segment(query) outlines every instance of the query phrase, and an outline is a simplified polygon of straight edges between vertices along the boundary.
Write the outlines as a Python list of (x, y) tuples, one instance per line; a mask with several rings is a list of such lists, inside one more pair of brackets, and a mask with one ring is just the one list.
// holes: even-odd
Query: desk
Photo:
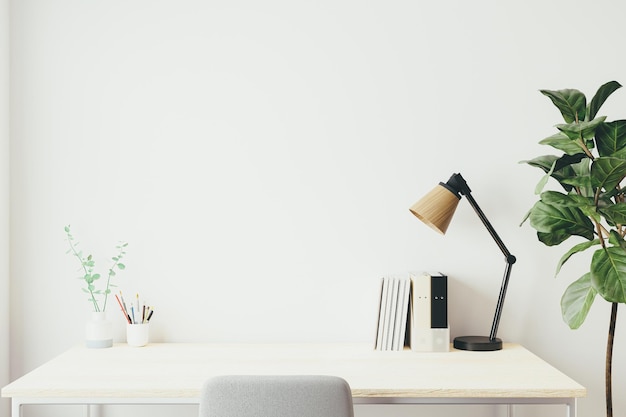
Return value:
[(492, 352), (471, 352), (452, 349), (448, 352), (375, 351), (370, 344), (206, 344), (154, 343), (141, 348), (129, 347), (125, 344), (116, 344), (111, 348), (99, 349), (73, 348), (46, 363), (4, 387), (1, 394), (12, 399), (12, 417), (20, 417), (23, 404), (198, 404), (201, 384), (210, 376), (222, 374), (325, 374), (341, 376), (350, 383), (355, 404), (563, 404), (569, 417), (576, 417), (576, 399), (586, 395), (586, 389), (520, 345), (505, 344), (503, 350)]

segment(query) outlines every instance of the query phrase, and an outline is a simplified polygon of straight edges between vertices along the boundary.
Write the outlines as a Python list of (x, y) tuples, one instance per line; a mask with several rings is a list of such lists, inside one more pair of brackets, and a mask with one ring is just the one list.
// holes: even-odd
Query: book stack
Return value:
[(449, 333), (447, 313), (447, 276), (440, 273), (423, 273), (410, 273), (403, 276), (398, 275), (383, 277), (381, 283), (379, 307), (375, 346), (375, 350), (402, 350), (408, 344), (413, 351), (449, 351)]
[(408, 276), (391, 276), (387, 277), (383, 277), (381, 287), (379, 309), (375, 347), (376, 350), (402, 350), (405, 345), (405, 341), (408, 324), (409, 309), (411, 290), (411, 282)]

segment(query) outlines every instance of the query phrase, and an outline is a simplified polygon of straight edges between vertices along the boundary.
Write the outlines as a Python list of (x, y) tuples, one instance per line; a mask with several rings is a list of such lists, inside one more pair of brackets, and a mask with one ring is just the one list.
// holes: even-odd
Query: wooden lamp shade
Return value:
[(410, 211), (423, 222), (441, 234), (445, 234), (457, 207), (461, 197), (448, 189), (444, 184), (440, 183), (420, 200), (410, 207)]

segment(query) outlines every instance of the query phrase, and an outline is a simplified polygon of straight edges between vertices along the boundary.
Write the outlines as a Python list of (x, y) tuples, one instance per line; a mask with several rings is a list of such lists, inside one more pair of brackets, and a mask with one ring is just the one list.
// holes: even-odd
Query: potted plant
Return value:
[(75, 241), (68, 224), (64, 229), (69, 247), (67, 253), (72, 255), (79, 261), (81, 274), (78, 278), (82, 280), (84, 284), (83, 291), (89, 295), (88, 299), (93, 309), (91, 321), (87, 323), (86, 330), (86, 346), (92, 348), (108, 347), (112, 346), (112, 328), (110, 323), (106, 319), (105, 313), (107, 305), (108, 297), (111, 292), (111, 288), (116, 286), (111, 281), (116, 274), (116, 270), (124, 270), (126, 265), (121, 262), (126, 253), (127, 243), (123, 242), (116, 246), (117, 254), (111, 258), (113, 264), (109, 267), (106, 280), (98, 287), (102, 277), (99, 273), (95, 272), (95, 260), (91, 254), (85, 256), (82, 251), (78, 248), (79, 243)]
[[(573, 246), (562, 256), (557, 265), (556, 272), (574, 255), (590, 249), (591, 258), (588, 270), (568, 286), (561, 299), (561, 308), (564, 321), (573, 329), (578, 328), (584, 321), (597, 295), (612, 305), (609, 324), (606, 354), (605, 385), (607, 417), (612, 417), (612, 364), (613, 344), (618, 304), (626, 302), (626, 188), (621, 184), (626, 175), (626, 120), (607, 121), (605, 116), (598, 116), (598, 111), (608, 97), (622, 86), (614, 80), (601, 86), (589, 102), (581, 91), (574, 89), (554, 90), (540, 90), (559, 110), (564, 120), (563, 124), (556, 125), (557, 133), (542, 140), (538, 143), (550, 146), (561, 154), (555, 155), (545, 155), (523, 162), (541, 169), (544, 173), (534, 191), (540, 198), (529, 211), (522, 222), (528, 221), (537, 232), (538, 240), (548, 246), (560, 245), (572, 236), (582, 237), (584, 241)], [(545, 190), (550, 177), (560, 186), (558, 191)]]

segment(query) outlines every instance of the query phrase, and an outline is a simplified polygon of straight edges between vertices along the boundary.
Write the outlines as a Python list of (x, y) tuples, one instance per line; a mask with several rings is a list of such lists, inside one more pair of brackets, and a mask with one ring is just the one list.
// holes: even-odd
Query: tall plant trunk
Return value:
[(612, 402), (612, 357), (614, 340), (615, 328), (616, 324), (618, 303), (613, 302), (612, 305), (610, 321), (607, 344), (605, 368), (605, 381), (606, 403), (606, 411), (607, 417), (613, 417)]

